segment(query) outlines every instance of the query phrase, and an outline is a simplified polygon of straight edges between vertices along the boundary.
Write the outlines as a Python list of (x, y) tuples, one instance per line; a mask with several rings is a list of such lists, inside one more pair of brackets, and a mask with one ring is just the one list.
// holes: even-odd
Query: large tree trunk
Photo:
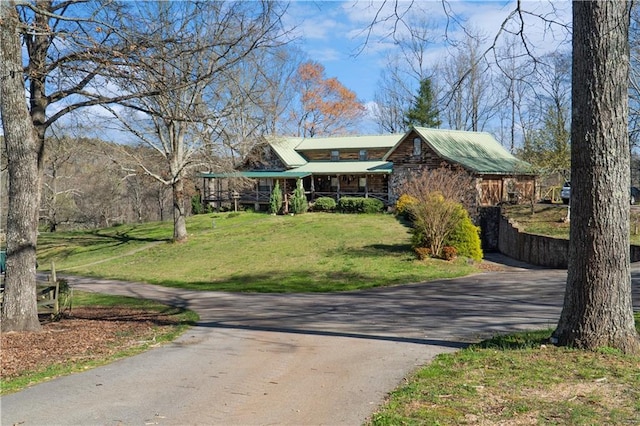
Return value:
[(591, 349), (602, 347), (613, 347), (628, 353), (640, 352), (640, 339), (634, 325), (631, 291), (629, 235), (629, 143), (627, 131), (628, 103), (629, 53), (628, 35), (629, 23), (629, 3), (621, 1), (584, 2), (577, 1), (573, 3), (572, 143), (572, 172), (571, 217), (568, 276), (563, 309), (554, 337), (559, 344)]
[(173, 199), (173, 206), (174, 228), (173, 240), (176, 242), (183, 242), (187, 240), (186, 217), (184, 198), (184, 185), (182, 179), (179, 179), (172, 184)]
[(37, 313), (36, 292), (36, 254), (38, 211), (40, 196), (40, 174), (38, 166), (42, 146), (33, 126), (25, 100), (20, 39), (18, 33), (19, 24), (16, 9), (12, 2), (0, 2), (0, 74), (3, 80), (0, 86), (0, 103), (8, 161), (9, 193), (7, 228), (7, 266), (4, 297), (2, 309), (2, 331), (35, 331), (40, 329)]

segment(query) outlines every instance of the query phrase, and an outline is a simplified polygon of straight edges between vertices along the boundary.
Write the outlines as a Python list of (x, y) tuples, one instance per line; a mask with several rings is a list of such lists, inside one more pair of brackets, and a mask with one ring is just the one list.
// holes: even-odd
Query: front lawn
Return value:
[[(497, 337), (452, 354), (441, 354), (427, 366), (414, 373), (405, 384), (390, 394), (387, 402), (370, 420), (370, 425), (516, 425), (640, 425), (640, 356), (628, 356), (607, 348), (595, 352), (556, 347), (546, 343), (552, 331), (546, 330)], [(640, 315), (636, 315), (636, 325), (640, 328)]]
[(292, 216), (276, 216), (245, 212), (198, 215), (188, 219), (189, 241), (181, 244), (170, 243), (172, 224), (168, 222), (121, 226), (94, 231), (49, 233), (40, 233), (38, 259), (43, 270), (54, 260), (57, 272), (143, 282), (190, 289), (259, 292), (316, 292), (341, 291), (425, 281), (466, 275), (478, 271), (477, 266), (465, 259), (449, 262), (433, 259), (418, 261), (410, 247), (410, 230), (393, 216), (384, 214), (363, 214), (359, 215), (315, 213)]

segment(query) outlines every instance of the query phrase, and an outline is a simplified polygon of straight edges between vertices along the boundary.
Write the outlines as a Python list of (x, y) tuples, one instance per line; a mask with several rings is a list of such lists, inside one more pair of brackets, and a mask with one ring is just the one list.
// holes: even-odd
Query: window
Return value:
[(416, 156), (420, 156), (422, 151), (421, 149), (422, 147), (422, 142), (420, 138), (418, 137), (417, 137), (413, 139), (413, 155)]
[(359, 159), (360, 161), (364, 161), (368, 160), (368, 155), (367, 150), (363, 150), (365, 149), (359, 151)]
[(359, 191), (361, 191), (361, 192), (366, 190), (367, 182), (367, 178), (365, 177), (360, 177), (359, 180)]
[(339, 151), (335, 150), (332, 150), (330, 156), (331, 154), (331, 161), (339, 161), (340, 156)]
[(258, 179), (258, 191), (263, 192), (270, 192), (273, 185), (273, 179), (264, 179), (260, 178), (262, 179)]

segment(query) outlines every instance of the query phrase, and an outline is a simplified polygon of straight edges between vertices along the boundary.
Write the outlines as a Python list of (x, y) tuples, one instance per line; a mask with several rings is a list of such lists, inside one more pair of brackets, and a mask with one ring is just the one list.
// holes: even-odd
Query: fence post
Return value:
[(55, 264), (52, 260), (51, 265), (51, 277), (55, 286), (54, 303), (54, 315), (58, 315), (59, 313), (59, 284), (57, 279), (55, 267)]

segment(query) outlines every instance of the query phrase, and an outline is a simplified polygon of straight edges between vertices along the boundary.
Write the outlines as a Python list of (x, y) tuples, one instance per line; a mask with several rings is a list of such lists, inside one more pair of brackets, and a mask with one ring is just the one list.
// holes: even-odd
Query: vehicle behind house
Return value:
[[(565, 182), (561, 190), (560, 196), (564, 204), (569, 204), (571, 192), (571, 186), (570, 182)], [(636, 187), (630, 187), (630, 204), (635, 205), (637, 201), (640, 201), (640, 188)]]
[(561, 191), (560, 195), (563, 203), (565, 204), (569, 204), (570, 196), (571, 186), (570, 182), (565, 182), (565, 183), (562, 188)]

